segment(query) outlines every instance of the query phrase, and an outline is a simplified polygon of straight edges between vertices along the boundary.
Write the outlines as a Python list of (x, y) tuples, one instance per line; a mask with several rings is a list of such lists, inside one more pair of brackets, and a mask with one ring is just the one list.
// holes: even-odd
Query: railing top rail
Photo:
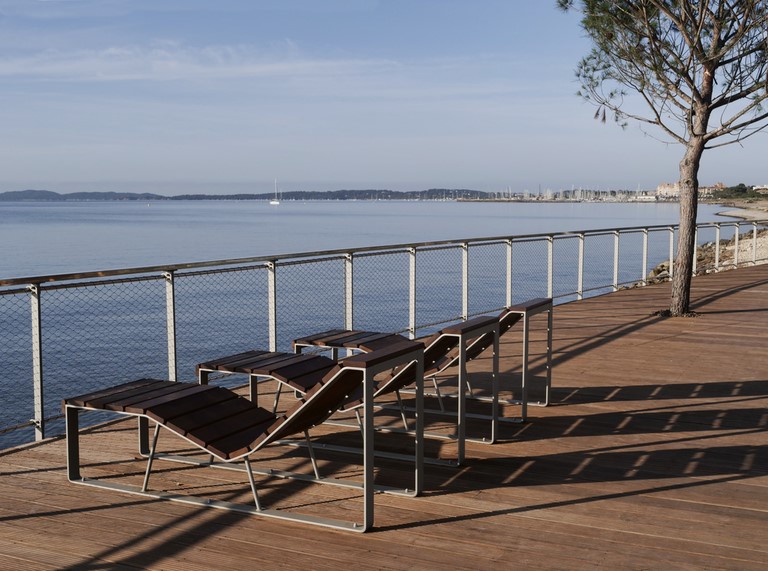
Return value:
[[(70, 273), (32, 276), (13, 278), (0, 278), (0, 287), (20, 285), (49, 283), (53, 282), (165, 272), (247, 264), (276, 262), (280, 260), (298, 260), (352, 254), (407, 250), (466, 243), (471, 244), (512, 240), (513, 241), (544, 239), (552, 237), (562, 237), (603, 234), (617, 232), (632, 232), (676, 228), (679, 224), (667, 224), (554, 232), (445, 240), (350, 248), (293, 253), (276, 254), (263, 256), (182, 263)], [(724, 221), (719, 224), (761, 224), (768, 225), (768, 219), (762, 220)], [(709, 221), (697, 224), (697, 226), (710, 226), (717, 223)]]

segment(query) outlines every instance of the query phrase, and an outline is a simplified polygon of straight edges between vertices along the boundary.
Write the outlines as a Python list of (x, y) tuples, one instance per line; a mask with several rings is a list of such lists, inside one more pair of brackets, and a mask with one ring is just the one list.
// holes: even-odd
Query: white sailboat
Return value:
[(277, 179), (275, 179), (275, 194), (274, 198), (270, 201), (269, 205), (279, 205), (280, 203), (278, 189), (277, 183)]

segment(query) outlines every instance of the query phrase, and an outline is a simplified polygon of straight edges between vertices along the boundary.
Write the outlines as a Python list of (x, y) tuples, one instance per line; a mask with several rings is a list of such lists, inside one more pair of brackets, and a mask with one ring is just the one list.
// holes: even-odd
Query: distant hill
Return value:
[[(166, 200), (269, 200), (274, 197), (274, 193), (217, 195), (199, 194), (184, 194), (171, 197), (148, 193), (108, 192), (79, 192), (63, 194), (51, 191), (30, 189), (19, 191), (11, 191), (0, 193), (0, 201), (143, 201)], [(281, 199), (286, 201), (315, 200), (428, 200), (481, 199), (488, 198), (488, 193), (482, 191), (463, 189), (434, 189), (406, 192), (381, 189), (369, 189), (365, 190), (305, 191), (290, 191), (281, 193)]]

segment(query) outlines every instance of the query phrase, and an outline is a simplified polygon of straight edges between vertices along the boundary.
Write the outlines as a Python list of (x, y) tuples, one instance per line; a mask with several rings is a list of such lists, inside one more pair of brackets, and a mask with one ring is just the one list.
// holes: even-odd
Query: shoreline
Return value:
[(753, 202), (742, 202), (730, 200), (719, 203), (704, 203), (715, 206), (719, 205), (729, 210), (717, 211), (716, 215), (721, 216), (726, 216), (736, 218), (747, 221), (762, 220), (768, 220), (768, 204), (764, 205), (757, 205)]

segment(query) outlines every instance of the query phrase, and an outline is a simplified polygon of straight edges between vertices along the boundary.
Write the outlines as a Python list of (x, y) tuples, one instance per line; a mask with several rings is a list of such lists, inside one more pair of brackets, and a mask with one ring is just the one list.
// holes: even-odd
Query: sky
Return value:
[[(576, 95), (575, 66), (590, 49), (576, 14), (564, 14), (549, 0), (0, 0), (0, 192), (33, 188), (62, 192), (91, 191), (155, 192), (159, 194), (269, 192), (277, 179), (282, 190), (469, 188), (490, 191), (532, 191), (578, 187), (598, 189), (655, 189), (658, 184), (676, 181), (683, 147), (658, 140), (662, 134), (593, 120), (594, 108)], [(700, 184), (768, 184), (765, 162), (768, 137), (761, 134), (743, 144), (705, 152), (700, 173)]]

